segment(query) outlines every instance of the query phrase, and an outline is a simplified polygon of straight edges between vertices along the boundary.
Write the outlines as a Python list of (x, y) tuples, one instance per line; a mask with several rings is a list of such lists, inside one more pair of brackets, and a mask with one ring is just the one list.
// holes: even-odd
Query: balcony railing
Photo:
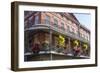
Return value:
[(90, 42), (81, 37), (80, 36), (79, 34), (75, 34), (74, 32), (70, 32), (69, 30), (64, 28), (64, 27), (57, 25), (59, 24), (54, 24), (53, 22), (47, 21), (48, 22), (50, 23), (48, 24), (45, 23), (46, 21), (44, 21), (39, 24), (32, 24), (26, 27), (28, 28), (25, 29), (33, 29), (34, 26), (35, 28), (38, 27), (43, 27), (47, 29), (50, 29), (65, 35), (73, 38), (76, 39), (89, 43)]

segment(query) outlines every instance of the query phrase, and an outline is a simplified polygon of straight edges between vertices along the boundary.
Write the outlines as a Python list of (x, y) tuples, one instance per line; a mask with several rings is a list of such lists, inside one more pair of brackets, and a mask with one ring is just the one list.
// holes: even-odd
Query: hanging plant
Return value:
[(42, 45), (43, 49), (49, 49), (49, 43), (46, 39), (43, 44), (42, 42)]
[(79, 44), (78, 40), (74, 40), (74, 43), (73, 41), (74, 46), (78, 46)]
[(64, 47), (65, 45), (65, 38), (63, 36), (59, 35), (58, 39), (59, 45), (60, 46)]
[(49, 41), (45, 40), (44, 43), (49, 44)]
[(88, 47), (88, 45), (87, 44), (83, 44), (83, 47), (86, 51)]

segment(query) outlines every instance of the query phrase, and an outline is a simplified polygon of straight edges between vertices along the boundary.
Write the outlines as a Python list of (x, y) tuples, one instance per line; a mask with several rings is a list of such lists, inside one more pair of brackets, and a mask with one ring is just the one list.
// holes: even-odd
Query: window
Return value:
[(88, 36), (86, 36), (86, 40), (88, 41)]
[(84, 37), (83, 33), (82, 35), (82, 39)]
[(24, 26), (27, 27), (28, 25), (28, 21), (25, 21)]
[(83, 33), (83, 37), (85, 40), (85, 35)]
[(72, 23), (69, 19), (68, 22), (69, 24), (73, 24)]
[(80, 31), (80, 37), (83, 37), (83, 35)]
[(78, 30), (76, 30), (75, 33), (77, 36), (79, 35)]
[(88, 36), (86, 36), (87, 42), (88, 40)]
[(75, 30), (72, 26), (70, 29), (70, 33), (73, 34), (75, 34)]
[(87, 37), (89, 42), (90, 39), (89, 36)]
[(72, 26), (70, 26), (70, 32), (74, 31), (72, 30)]
[(57, 27), (58, 27), (58, 23), (57, 19), (54, 19), (54, 26)]
[(79, 32), (80, 36), (81, 38), (82, 36), (81, 32), (80, 34)]
[(46, 15), (45, 18), (45, 24), (50, 24), (50, 16)]
[(67, 29), (68, 33), (70, 30), (70, 26), (68, 24)]
[(72, 29), (72, 33), (76, 32), (75, 31), (73, 27)]
[(35, 24), (39, 24), (39, 16), (35, 16)]
[(61, 23), (61, 29), (64, 30), (65, 30), (64, 27), (64, 23)]
[(64, 23), (61, 23), (62, 27), (64, 27)]
[(34, 12), (30, 11), (24, 11), (24, 14), (25, 18), (26, 18)]
[(32, 16), (28, 18), (28, 23), (27, 21), (28, 27), (29, 27), (33, 25), (33, 16)]

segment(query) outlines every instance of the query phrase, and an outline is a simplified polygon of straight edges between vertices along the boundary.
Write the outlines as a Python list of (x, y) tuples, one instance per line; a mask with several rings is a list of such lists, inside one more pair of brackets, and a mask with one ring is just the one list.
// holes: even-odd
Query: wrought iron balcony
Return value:
[(81, 35), (77, 34), (76, 34), (72, 32), (71, 32), (67, 29), (63, 28), (65, 27), (61, 27), (57, 24), (52, 23), (54, 22), (49, 22), (49, 24), (46, 24), (45, 21), (39, 24), (34, 24), (30, 26), (27, 26), (27, 28), (25, 28), (25, 31), (30, 30), (43, 29), (47, 29), (57, 32), (66, 36), (68, 36), (75, 39), (85, 42), (89, 43), (90, 42), (85, 39), (79, 36)]

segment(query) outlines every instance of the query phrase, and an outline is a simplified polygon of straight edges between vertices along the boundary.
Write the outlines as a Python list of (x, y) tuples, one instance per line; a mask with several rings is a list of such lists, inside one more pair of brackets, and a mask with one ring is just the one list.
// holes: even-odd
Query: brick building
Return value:
[[(63, 50), (63, 53), (67, 53), (70, 52), (71, 54), (71, 51), (74, 47), (73, 42), (76, 40), (78, 42), (78, 46), (82, 47), (81, 48), (81, 51), (84, 51), (84, 49), (83, 45), (85, 44), (87, 45), (87, 49), (85, 50), (87, 50), (86, 54), (83, 53), (83, 55), (87, 55), (89, 56), (90, 44), (90, 30), (85, 27), (86, 26), (81, 25), (81, 24), (74, 15), (73, 13), (69, 13), (61, 12), (63, 13), (57, 12), (39, 12), (25, 11), (24, 14), (24, 30), (25, 36), (24, 34), (25, 42), (25, 52), (30, 52), (34, 43), (39, 43), (41, 45), (45, 42), (49, 43), (48, 44), (49, 49), (53, 50), (54, 52), (58, 44), (59, 46), (59, 42), (58, 39), (60, 34), (64, 39), (65, 40), (64, 43), (64, 47), (62, 48), (67, 47)], [(43, 50), (43, 48), (40, 49)]]

